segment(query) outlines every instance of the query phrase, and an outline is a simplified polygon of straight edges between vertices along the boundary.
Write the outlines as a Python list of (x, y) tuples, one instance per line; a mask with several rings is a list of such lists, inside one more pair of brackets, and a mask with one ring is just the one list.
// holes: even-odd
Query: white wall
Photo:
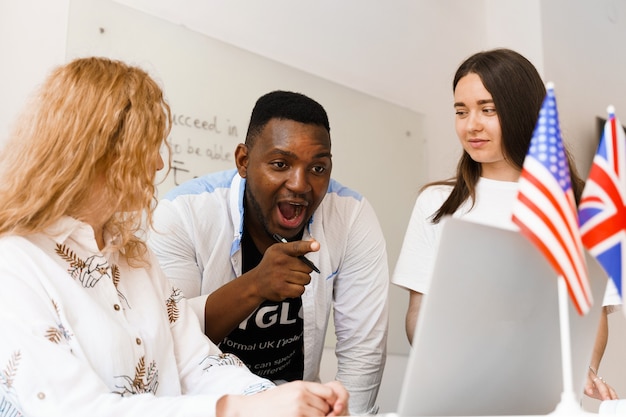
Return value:
[[(321, 0), (303, 3), (286, 0), (251, 1), (181, 0), (174, 2), (163, 0), (117, 0), (121, 3), (164, 15), (175, 22), (181, 22), (210, 36), (426, 115), (426, 130), (429, 180), (451, 176), (459, 153), (452, 121), (451, 81), (454, 70), (464, 58), (478, 50), (499, 46), (512, 47), (525, 55), (555, 84), (562, 127), (584, 174), (593, 153), (595, 135), (593, 118), (603, 115), (607, 104), (614, 104), (622, 120), (626, 120), (626, 55), (620, 51), (625, 35), (626, 3), (622, 0), (396, 0), (389, 2), (374, 0)], [(64, 62), (69, 0), (1, 0), (0, 5), (0, 54), (3, 63), (0, 67), (0, 145), (6, 136), (11, 122), (31, 90), (54, 65)], [(626, 397), (624, 316), (611, 317), (612, 332), (602, 369), (605, 377)], [(403, 357), (392, 357), (379, 398), (384, 411), (390, 411), (398, 396), (397, 383), (402, 379)], [(400, 303), (405, 303), (405, 293), (394, 293)], [(390, 326), (404, 326), (397, 317)]]
[(9, 128), (28, 95), (37, 83), (41, 82), (51, 67), (65, 61), (67, 23), (69, 0), (23, 0), (17, 1), (1, 0), (0, 5), (0, 55), (2, 63), (0, 67), (0, 146), (8, 133)]
[(388, 3), (375, 0), (320, 0), (300, 5), (289, 0), (273, 0), (269, 2), (200, 2), (185, 0), (175, 5), (163, 1), (141, 0), (114, 0), (176, 22), (182, 22), (190, 28), (215, 38), (328, 79), (426, 115), (430, 179), (437, 179), (452, 175), (459, 151), (451, 117), (453, 113), (451, 83), (455, 69), (464, 58), (481, 49), (497, 46), (507, 46), (517, 49), (541, 67), (542, 57), (539, 12), (539, 0), (396, 0)]
[(626, 121), (626, 55), (623, 51), (623, 44), (626, 39), (626, 1), (620, 0), (549, 0), (541, 3), (543, 21), (542, 26), (544, 44), (545, 74), (548, 79), (554, 81), (560, 119), (564, 137), (570, 144), (585, 178), (598, 142), (595, 120), (596, 116), (607, 118), (606, 109), (609, 104), (616, 106), (616, 114), (623, 124)]

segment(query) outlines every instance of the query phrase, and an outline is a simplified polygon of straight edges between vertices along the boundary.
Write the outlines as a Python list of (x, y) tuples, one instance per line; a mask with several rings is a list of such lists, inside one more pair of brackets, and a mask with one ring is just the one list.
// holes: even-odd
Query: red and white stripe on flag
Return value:
[(620, 298), (624, 298), (624, 280), (626, 276), (626, 135), (614, 112), (614, 108), (609, 106), (609, 118), (605, 124), (602, 136), (583, 192), (579, 210), (579, 218), (582, 241), (584, 245), (603, 267), (616, 286)]
[(520, 232), (528, 238), (543, 254), (558, 274), (565, 278), (570, 297), (579, 314), (587, 314), (593, 302), (587, 274), (587, 269), (578, 224), (578, 216), (571, 184), (569, 166), (561, 136), (553, 88), (549, 87), (541, 109), (539, 117), (523, 167), (519, 182), (518, 198), (513, 208), (512, 221), (520, 227)]

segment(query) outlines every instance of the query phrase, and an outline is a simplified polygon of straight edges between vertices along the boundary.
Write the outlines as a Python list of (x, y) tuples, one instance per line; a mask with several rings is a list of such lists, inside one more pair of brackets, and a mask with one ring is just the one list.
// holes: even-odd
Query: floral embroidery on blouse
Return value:
[(115, 386), (121, 390), (114, 392), (123, 396), (147, 393), (157, 394), (156, 393), (158, 386), (158, 370), (155, 361), (152, 361), (146, 369), (145, 358), (141, 357), (135, 369), (135, 374), (134, 378), (126, 375), (115, 377), (122, 379), (123, 383), (124, 384)]
[(258, 393), (266, 390), (275, 386), (275, 384), (270, 382), (271, 381), (264, 381), (251, 385), (244, 390), (243, 395), (250, 395)]
[(179, 312), (178, 303), (183, 297), (182, 291), (178, 288), (172, 287), (172, 292), (170, 296), (166, 301), (166, 306), (169, 322), (173, 323), (177, 321), (179, 317)]
[(60, 312), (57, 303), (52, 299), (52, 303), (57, 313), (59, 320), (56, 327), (52, 326), (46, 331), (46, 338), (52, 342), (57, 344), (61, 342), (61, 340), (70, 340), (72, 336), (68, 330), (66, 330), (60, 318)]
[(4, 369), (0, 371), (0, 417), (18, 417), (23, 415), (18, 406), (18, 402), (13, 389), (13, 381), (17, 373), (17, 371), (21, 357), (21, 353), (18, 351), (12, 355)]
[(118, 297), (125, 303), (128, 308), (131, 308), (129, 303), (127, 299), (119, 289), (118, 287), (120, 280), (120, 273), (119, 268), (117, 265), (113, 264), (111, 267), (112, 273), (112, 280), (118, 294)]
[[(222, 353), (215, 355), (207, 355), (200, 363), (201, 365), (205, 363), (203, 371), (207, 371), (214, 366), (226, 366), (228, 365), (246, 368), (248, 367), (235, 355), (228, 353)], [(253, 394), (264, 391), (276, 385), (268, 380), (265, 380), (251, 385), (246, 388), (243, 393), (245, 395)]]
[(109, 266), (107, 261), (100, 255), (94, 255), (89, 257), (85, 260), (80, 259), (72, 250), (65, 245), (62, 245), (57, 243), (55, 251), (59, 256), (70, 264), (68, 272), (74, 279), (78, 279), (85, 288), (93, 288), (103, 276), (107, 276), (111, 279), (111, 269)]
[(229, 353), (221, 353), (214, 355), (209, 355), (203, 358), (203, 359), (200, 363), (201, 365), (206, 362), (206, 364), (203, 370), (206, 371), (213, 366), (219, 366), (230, 365), (242, 367), (247, 367), (241, 360), (241, 359), (234, 355)]
[(105, 258), (101, 255), (93, 255), (84, 260), (79, 257), (66, 245), (56, 243), (55, 252), (70, 265), (68, 272), (73, 278), (78, 280), (86, 288), (93, 288), (103, 277), (107, 277), (111, 279), (117, 291), (119, 298), (130, 308), (127, 298), (119, 291), (118, 286), (120, 279), (119, 267), (115, 265), (110, 266)]

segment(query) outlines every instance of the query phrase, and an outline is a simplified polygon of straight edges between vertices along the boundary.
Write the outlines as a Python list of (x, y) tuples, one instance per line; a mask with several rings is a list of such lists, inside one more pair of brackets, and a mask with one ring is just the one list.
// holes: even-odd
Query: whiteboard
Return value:
[[(68, 27), (67, 59), (96, 55), (118, 59), (143, 68), (162, 86), (174, 116), (174, 123), (168, 140), (172, 147), (172, 170), (157, 188), (160, 196), (176, 185), (206, 173), (235, 167), (233, 154), (238, 143), (244, 142), (249, 116), (258, 97), (270, 91), (280, 89), (300, 92), (316, 100), (325, 107), (330, 119), (333, 162), (333, 178), (358, 191), (369, 199), (377, 213), (387, 241), (390, 270), (392, 274), (418, 188), (423, 184), (427, 172), (424, 151), (423, 115), (241, 49), (109, 0), (73, 0), (70, 4)], [(405, 291), (391, 286), (389, 353), (408, 353), (408, 348), (404, 328), (404, 317), (409, 298)]]

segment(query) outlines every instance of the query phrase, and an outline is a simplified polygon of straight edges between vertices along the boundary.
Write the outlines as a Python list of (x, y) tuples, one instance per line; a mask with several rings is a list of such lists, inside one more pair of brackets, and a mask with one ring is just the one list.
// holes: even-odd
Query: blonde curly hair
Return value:
[(155, 192), (155, 181), (162, 145), (170, 151), (166, 139), (171, 128), (171, 112), (160, 87), (144, 70), (118, 61), (105, 58), (90, 57), (75, 60), (54, 70), (42, 86), (18, 121), (12, 134), (0, 155), (0, 235), (12, 234), (25, 235), (41, 232), (64, 216), (74, 216), (95, 203), (87, 198), (93, 195), (94, 185), (102, 188), (103, 201), (111, 208), (111, 216), (105, 224), (105, 229), (120, 235), (119, 248), (132, 263), (145, 261), (146, 244), (138, 235), (144, 225), (152, 226), (152, 211), (156, 203)]

